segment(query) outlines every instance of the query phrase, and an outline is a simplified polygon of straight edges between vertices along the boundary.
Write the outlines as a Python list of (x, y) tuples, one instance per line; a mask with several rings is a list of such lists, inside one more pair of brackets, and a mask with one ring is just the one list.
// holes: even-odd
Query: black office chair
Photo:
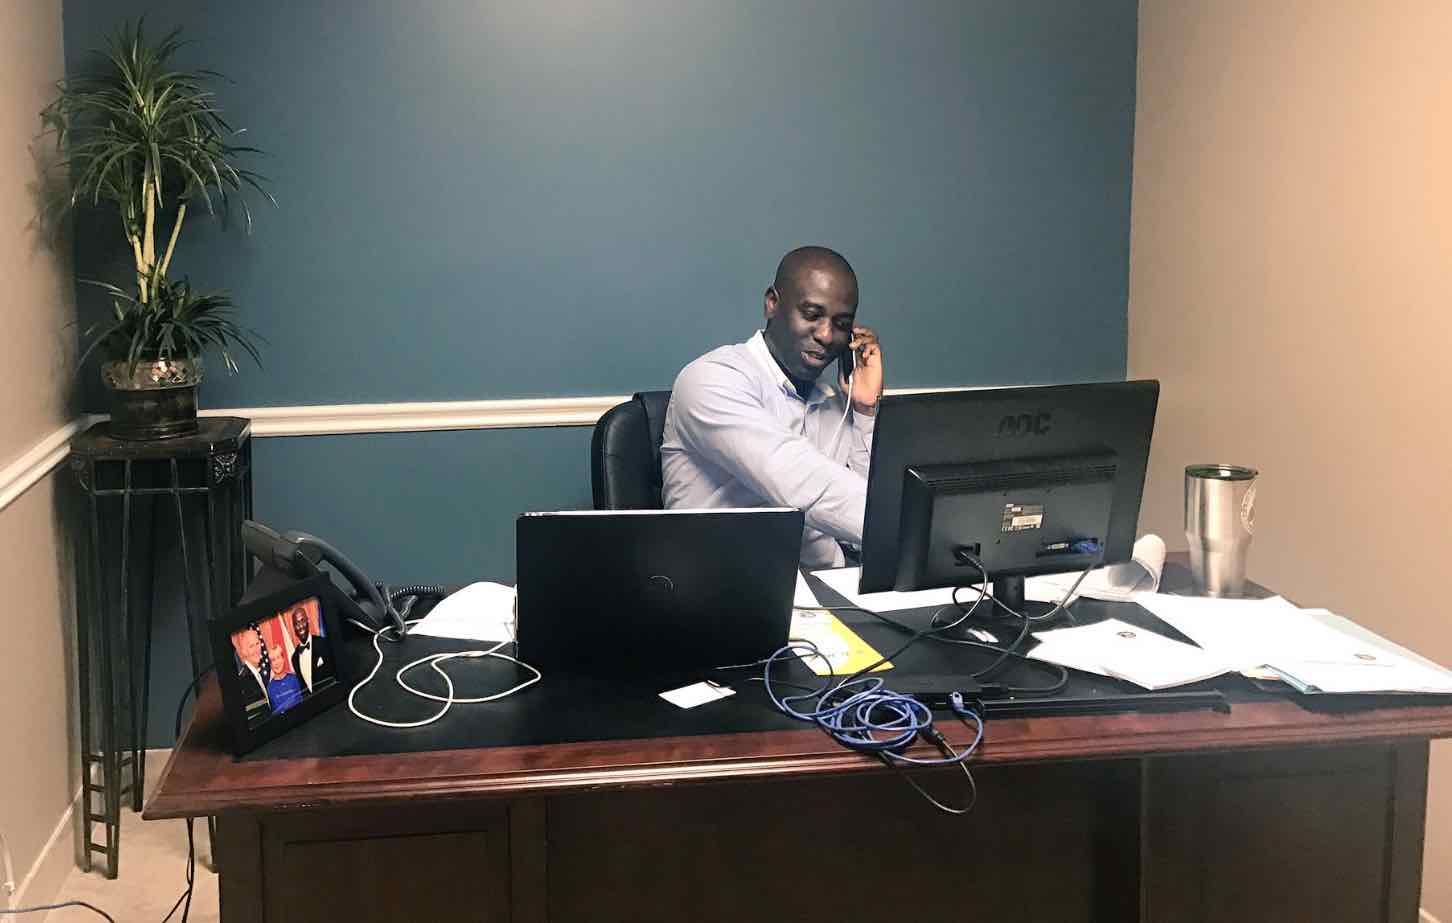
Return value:
[(671, 391), (637, 392), (631, 400), (613, 407), (600, 418), (593, 431), (591, 447), (591, 468), (593, 503), (596, 510), (645, 509), (663, 509), (660, 449), (663, 437), (663, 426)]

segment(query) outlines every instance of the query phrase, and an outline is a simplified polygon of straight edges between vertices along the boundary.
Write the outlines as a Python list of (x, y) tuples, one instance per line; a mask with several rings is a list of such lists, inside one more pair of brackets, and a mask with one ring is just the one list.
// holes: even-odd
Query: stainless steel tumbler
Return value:
[(1194, 578), (1198, 589), (1206, 595), (1216, 597), (1234, 597), (1242, 594), (1249, 548), (1253, 537), (1257, 470), (1240, 465), (1189, 465), (1185, 471), (1185, 527)]

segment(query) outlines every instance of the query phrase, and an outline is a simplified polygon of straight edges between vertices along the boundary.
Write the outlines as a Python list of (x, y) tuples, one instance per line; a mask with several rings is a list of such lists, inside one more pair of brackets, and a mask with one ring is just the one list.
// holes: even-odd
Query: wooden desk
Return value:
[[(1429, 738), (1452, 736), (1452, 704), (1320, 714), (1280, 700), (1236, 705), (1229, 715), (1209, 711), (994, 720), (973, 766), (980, 794), (974, 812), (956, 819), (935, 813), (890, 771), (808, 730), (347, 757), (236, 762), (222, 749), (217, 686), (209, 684), (145, 811), (147, 819), (216, 814), (223, 921), (514, 920), (831, 920), (1007, 919), (1033, 921), (1416, 921), (1420, 884)], [(963, 776), (939, 769), (914, 776), (945, 799), (963, 797)]]

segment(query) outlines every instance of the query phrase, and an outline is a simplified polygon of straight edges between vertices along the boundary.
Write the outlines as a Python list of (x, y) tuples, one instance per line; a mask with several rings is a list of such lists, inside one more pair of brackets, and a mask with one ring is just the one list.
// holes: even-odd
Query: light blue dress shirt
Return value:
[(664, 507), (668, 509), (791, 507), (804, 510), (805, 522), (800, 561), (808, 567), (828, 567), (844, 563), (838, 540), (860, 546), (865, 512), (866, 482), (875, 417), (851, 413), (844, 419), (847, 399), (837, 385), (835, 365), (825, 371), (805, 401), (770, 354), (760, 331), (746, 342), (718, 348), (687, 365), (677, 377), (665, 421), (661, 451)]

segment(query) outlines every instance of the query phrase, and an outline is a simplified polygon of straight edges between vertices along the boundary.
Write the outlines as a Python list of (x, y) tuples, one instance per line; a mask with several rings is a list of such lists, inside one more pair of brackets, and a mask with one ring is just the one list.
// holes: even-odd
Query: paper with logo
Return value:
[[(824, 609), (798, 609), (793, 612), (789, 639), (808, 641), (814, 644), (828, 662), (806, 651), (797, 651), (798, 657), (819, 676), (852, 674), (867, 667), (880, 659), (882, 655), (864, 641), (831, 612)], [(889, 662), (874, 668), (874, 672), (893, 668)]]
[(1405, 692), (1452, 693), (1452, 673), (1343, 617), (1324, 609), (1302, 609), (1279, 596), (1266, 599), (1223, 599), (1143, 594), (1135, 601), (1215, 655), (1255, 679), (1281, 679), (1301, 691), (1310, 693)]
[(1027, 656), (1069, 667), (1122, 679), (1152, 690), (1193, 683), (1229, 672), (1233, 668), (1224, 661), (1194, 646), (1175, 641), (1116, 619), (1109, 619), (1092, 625), (1034, 633), (1035, 638), (1042, 643)]

